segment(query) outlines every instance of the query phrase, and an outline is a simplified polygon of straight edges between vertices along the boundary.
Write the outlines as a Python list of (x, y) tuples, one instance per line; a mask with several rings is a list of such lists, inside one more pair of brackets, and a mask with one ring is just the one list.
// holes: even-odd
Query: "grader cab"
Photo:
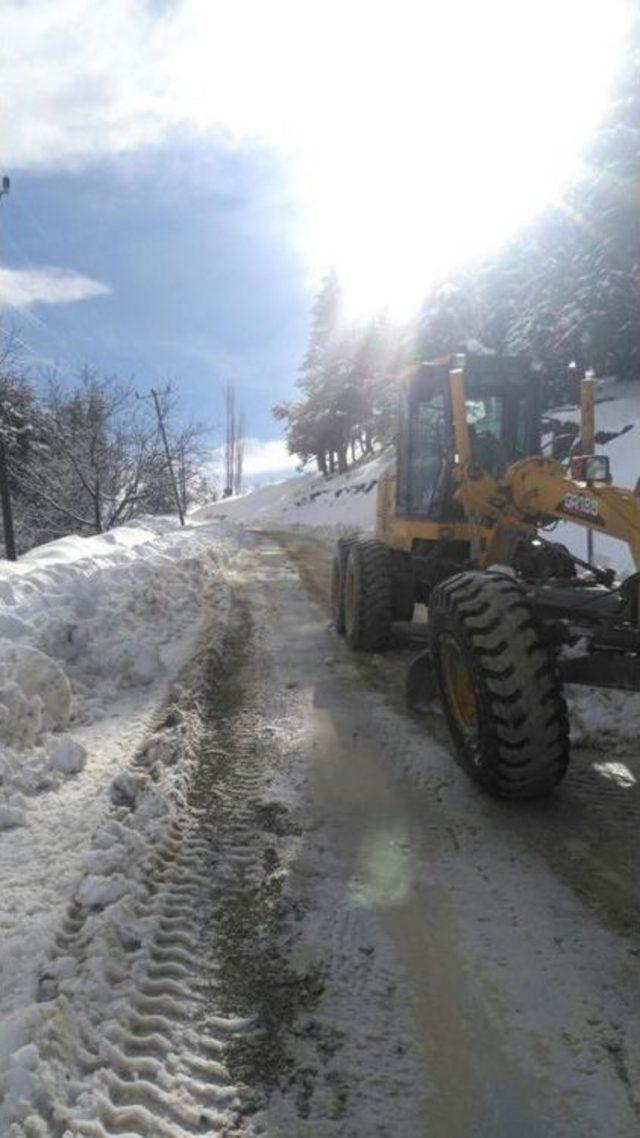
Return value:
[(378, 485), (376, 536), (370, 540), (342, 539), (338, 544), (332, 571), (332, 607), (335, 626), (355, 651), (381, 651), (388, 645), (393, 621), (411, 621), (416, 601), (428, 606), (427, 649), (411, 666), (406, 690), (414, 707), (440, 695), (459, 759), (471, 775), (487, 790), (511, 799), (547, 794), (565, 776), (569, 757), (569, 726), (562, 688), (565, 681), (640, 691), (640, 571), (617, 583), (613, 574), (544, 537), (544, 529), (562, 518), (627, 542), (640, 570), (640, 499), (630, 490), (612, 485), (607, 456), (594, 454), (593, 379), (583, 381), (581, 436), (567, 471), (555, 457), (542, 455), (539, 376), (524, 359), (487, 356), (449, 358), (412, 368), (401, 390), (395, 472), (385, 471)]

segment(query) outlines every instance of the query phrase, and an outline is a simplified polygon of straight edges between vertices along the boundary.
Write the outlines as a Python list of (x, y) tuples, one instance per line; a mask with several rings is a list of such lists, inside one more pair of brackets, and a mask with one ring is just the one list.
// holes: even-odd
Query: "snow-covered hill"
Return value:
[(338, 532), (373, 529), (375, 524), (376, 490), (378, 479), (382, 470), (394, 461), (393, 451), (387, 451), (364, 464), (356, 466), (345, 474), (326, 478), (319, 474), (310, 473), (262, 486), (246, 495), (220, 501), (200, 508), (191, 515), (195, 522), (227, 517), (234, 522), (280, 527), (302, 526)]
[[(376, 491), (379, 474), (396, 460), (392, 449), (366, 463), (359, 465), (345, 474), (327, 478), (311, 473), (261, 487), (247, 495), (214, 503), (194, 511), (193, 518), (200, 521), (224, 517), (236, 522), (276, 528), (306, 527), (330, 535), (349, 531), (371, 532), (375, 527)], [(640, 383), (617, 384), (604, 382), (600, 385), (596, 410), (596, 430), (601, 439), (596, 449), (610, 456), (613, 480), (618, 485), (634, 489), (640, 477)], [(627, 575), (634, 568), (628, 549), (623, 543), (600, 535), (595, 535), (595, 552), (598, 563)], [(554, 540), (562, 541), (581, 557), (586, 557), (586, 532), (582, 527), (569, 523), (559, 522), (553, 533)], [(578, 424), (580, 416), (579, 407), (566, 405), (549, 411), (547, 416), (563, 424)]]

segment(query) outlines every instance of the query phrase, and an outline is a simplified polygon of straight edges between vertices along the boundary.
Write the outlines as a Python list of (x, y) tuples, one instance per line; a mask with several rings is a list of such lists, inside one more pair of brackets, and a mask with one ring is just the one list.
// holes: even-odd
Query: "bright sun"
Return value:
[(299, 106), (303, 189), (308, 221), (306, 236), (313, 265), (336, 264), (353, 311), (363, 313), (385, 304), (402, 316), (417, 304), (431, 281), (458, 260), (484, 252), (502, 241), (557, 193), (578, 168), (579, 154), (606, 105), (612, 77), (621, 54), (626, 24), (625, 7), (610, 0), (566, 0), (443, 2), (349, 8), (318, 40), (318, 53), (331, 63), (314, 93)]
[(174, 81), (166, 97), (185, 101), (189, 116), (204, 126), (222, 123), (237, 136), (264, 138), (287, 149), (304, 215), (299, 235), (312, 278), (332, 264), (338, 269), (353, 310), (364, 312), (386, 303), (402, 314), (417, 303), (432, 279), (456, 262), (494, 247), (557, 193), (577, 169), (580, 152), (606, 105), (611, 81), (622, 52), (630, 12), (625, 0), (328, 0), (239, 0), (219, 8), (206, 0), (185, 0), (178, 37), (173, 33)]

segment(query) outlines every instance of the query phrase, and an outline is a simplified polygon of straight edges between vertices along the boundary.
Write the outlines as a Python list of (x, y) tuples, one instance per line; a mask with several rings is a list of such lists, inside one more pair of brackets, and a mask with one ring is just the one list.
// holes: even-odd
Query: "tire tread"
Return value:
[(374, 652), (383, 650), (388, 642), (392, 617), (392, 578), (389, 549), (381, 542), (374, 539), (352, 542), (348, 557), (353, 560), (358, 582), (355, 620), (352, 628), (347, 627), (347, 640), (351, 647), (359, 651)]
[[(542, 641), (524, 589), (511, 578), (492, 572), (466, 571), (438, 586), (431, 595), (429, 617), (432, 648), (436, 662), (438, 629), (445, 625), (458, 632), (467, 649), (480, 697), (480, 763), (462, 757), (471, 774), (489, 790), (508, 798), (527, 798), (549, 793), (566, 774), (569, 754), (568, 718), (554, 657)], [(465, 746), (448, 710), (441, 679), (441, 689), (449, 723), (461, 753)]]

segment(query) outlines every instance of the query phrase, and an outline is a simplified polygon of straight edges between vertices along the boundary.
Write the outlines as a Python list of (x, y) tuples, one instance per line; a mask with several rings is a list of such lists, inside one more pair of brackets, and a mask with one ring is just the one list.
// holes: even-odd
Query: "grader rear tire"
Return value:
[(396, 557), (392, 582), (393, 592), (392, 602), (393, 606), (393, 620), (410, 623), (413, 619), (415, 603), (415, 584), (413, 570), (409, 555), (403, 554)]
[(429, 640), (438, 687), (461, 764), (478, 784), (493, 794), (510, 799), (525, 799), (549, 794), (566, 774), (569, 756), (569, 724), (554, 656), (542, 642), (524, 590), (514, 579), (498, 573), (470, 571), (458, 574), (434, 588), (429, 604)]
[(350, 547), (347, 560), (345, 580), (345, 630), (347, 642), (351, 648), (359, 651), (374, 652), (383, 650), (388, 642), (392, 618), (392, 570), (389, 551), (383, 543), (375, 540), (355, 541)]

